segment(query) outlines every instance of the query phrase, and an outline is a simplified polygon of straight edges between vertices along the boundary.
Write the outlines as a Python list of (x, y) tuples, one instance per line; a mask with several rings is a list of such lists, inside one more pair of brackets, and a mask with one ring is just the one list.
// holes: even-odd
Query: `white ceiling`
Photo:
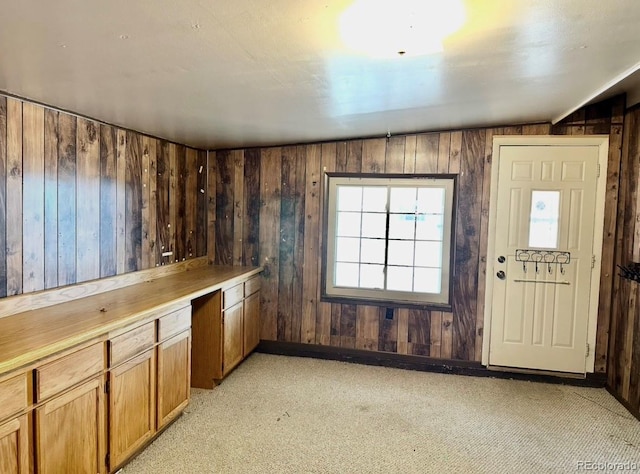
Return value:
[[(562, 117), (593, 97), (602, 95), (607, 86), (631, 72), (640, 61), (640, 2), (636, 0), (465, 0), (466, 24), (445, 41), (443, 53), (372, 60), (343, 46), (338, 30), (339, 17), (352, 2), (345, 0), (100, 0), (0, 0), (0, 90), (192, 146), (214, 148), (292, 143), (430, 130), (552, 120)], [(629, 80), (623, 89), (639, 89), (640, 80)], [(390, 9), (398, 3), (388, 0)]]

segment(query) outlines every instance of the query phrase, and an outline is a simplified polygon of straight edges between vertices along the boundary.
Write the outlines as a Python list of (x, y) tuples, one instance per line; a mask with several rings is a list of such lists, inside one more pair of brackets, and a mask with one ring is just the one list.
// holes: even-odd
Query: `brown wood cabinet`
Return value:
[(259, 291), (247, 297), (244, 302), (244, 335), (243, 356), (246, 357), (256, 348), (260, 341), (260, 293)]
[(5, 474), (26, 474), (30, 472), (30, 444), (29, 440), (30, 436), (28, 426), (28, 416), (26, 414), (0, 424), (0, 473)]
[(213, 388), (256, 348), (260, 338), (260, 277), (256, 276), (243, 282), (217, 292), (205, 295), (192, 301), (193, 315), (192, 319), (193, 329), (192, 367), (192, 386), (200, 388)]
[(153, 348), (114, 368), (109, 370), (109, 440), (110, 466), (115, 467), (119, 466), (138, 450), (154, 435), (156, 430), (155, 409), (156, 370), (155, 357), (155, 351)]
[(157, 415), (158, 429), (163, 427), (177, 416), (189, 402), (190, 394), (191, 362), (191, 331), (187, 330), (161, 343), (158, 347)]
[(101, 374), (73, 389), (46, 402), (36, 409), (36, 460), (37, 472), (41, 474), (78, 473), (104, 473), (106, 469), (105, 451), (104, 396), (103, 375)]
[[(211, 384), (214, 378), (220, 379), (245, 356), (258, 338), (251, 315), (260, 298), (246, 299), (260, 283), (255, 277), (248, 292), (245, 282), (250, 275), (256, 275), (259, 269), (220, 267), (182, 273), (120, 288), (108, 294), (101, 293), (60, 302), (61, 295), (56, 293), (51, 300), (59, 304), (46, 306), (41, 299), (36, 309), (10, 315), (0, 314), (0, 334), (17, 334), (21, 336), (0, 341), (0, 474), (55, 473), (98, 473), (115, 472), (174, 420), (189, 402), (192, 372), (192, 313), (190, 303), (194, 300), (214, 318), (199, 328), (198, 339), (207, 346), (205, 356), (214, 354), (207, 363), (218, 367), (214, 375), (210, 365), (203, 364)], [(222, 370), (225, 357), (230, 365)], [(224, 310), (227, 322), (221, 323)], [(223, 292), (226, 304), (223, 310)], [(46, 326), (46, 330), (33, 331)]]

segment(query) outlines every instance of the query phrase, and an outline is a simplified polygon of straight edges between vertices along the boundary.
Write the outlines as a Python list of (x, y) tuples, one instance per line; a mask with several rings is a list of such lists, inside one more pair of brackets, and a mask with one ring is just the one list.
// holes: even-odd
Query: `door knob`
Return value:
[(506, 277), (506, 275), (504, 271), (500, 270), (501, 271), (498, 271), (496, 275), (500, 280), (504, 280)]
[(504, 263), (506, 259), (505, 258), (504, 256), (499, 256), (497, 260), (498, 260), (499, 263)]

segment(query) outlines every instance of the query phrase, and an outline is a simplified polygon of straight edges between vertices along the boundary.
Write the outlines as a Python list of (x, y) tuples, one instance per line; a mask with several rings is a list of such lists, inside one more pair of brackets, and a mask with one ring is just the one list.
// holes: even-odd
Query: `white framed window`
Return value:
[(323, 299), (328, 300), (355, 300), (371, 303), (450, 307), (454, 209), (456, 175), (361, 175), (338, 173), (326, 173), (325, 188), (325, 245), (323, 259)]

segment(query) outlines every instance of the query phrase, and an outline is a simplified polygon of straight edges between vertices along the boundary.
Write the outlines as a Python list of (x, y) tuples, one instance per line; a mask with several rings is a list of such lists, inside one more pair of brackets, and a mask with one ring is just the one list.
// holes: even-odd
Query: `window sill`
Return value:
[(446, 304), (423, 302), (404, 301), (396, 300), (385, 300), (366, 298), (358, 298), (342, 296), (335, 296), (321, 295), (320, 300), (323, 302), (339, 304), (378, 306), (388, 308), (405, 308), (417, 310), (424, 310), (435, 311), (452, 312), (452, 304)]

